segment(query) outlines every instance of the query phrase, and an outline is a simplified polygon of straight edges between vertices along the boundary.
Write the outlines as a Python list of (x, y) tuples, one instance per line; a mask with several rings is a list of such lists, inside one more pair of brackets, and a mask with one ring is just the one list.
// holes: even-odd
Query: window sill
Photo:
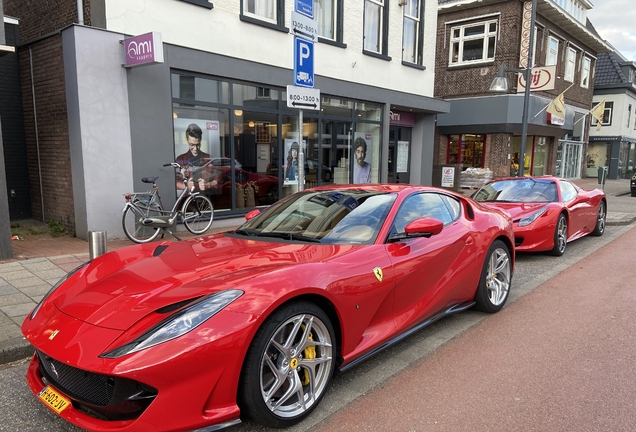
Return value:
[(375, 53), (377, 52), (368, 51), (363, 49), (363, 54), (366, 55), (380, 59), (388, 61), (391, 61), (392, 59), (391, 57), (383, 54)]
[(203, 7), (209, 9), (213, 9), (214, 5), (207, 0), (180, 0), (194, 5), (195, 5)]
[(271, 23), (264, 21), (259, 20), (248, 16), (240, 15), (240, 19), (241, 21), (253, 24), (258, 25), (275, 30), (287, 33), (289, 33), (289, 28), (276, 24)]
[(335, 46), (341, 48), (347, 48), (347, 45), (344, 43), (330, 39), (322, 38), (323, 37), (318, 37), (318, 42), (323, 43), (329, 45)]
[(402, 61), (402, 65), (420, 70), (426, 70), (426, 67), (422, 65), (412, 63), (404, 61)]
[(474, 63), (452, 64), (447, 65), (447, 70), (469, 69), (489, 66), (493, 66), (494, 64), (494, 60), (490, 60), (482, 62)]

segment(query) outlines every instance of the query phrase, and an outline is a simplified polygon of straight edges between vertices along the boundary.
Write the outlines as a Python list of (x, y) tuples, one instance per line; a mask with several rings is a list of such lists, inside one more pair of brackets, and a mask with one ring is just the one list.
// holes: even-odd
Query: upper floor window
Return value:
[(567, 61), (565, 67), (565, 75), (564, 79), (567, 81), (572, 82), (574, 81), (575, 68), (576, 60), (576, 51), (569, 47), (567, 57)]
[(241, 20), (249, 22), (255, 23), (282, 30), (284, 25), (284, 0), (241, 0)]
[(422, 65), (422, 43), (423, 35), (421, 23), (422, 9), (424, 5), (424, 1), (414, 0), (407, 0), (406, 4), (403, 8), (403, 50), (402, 61)]
[(552, 36), (549, 36), (547, 57), (546, 58), (546, 66), (557, 65), (558, 56), (558, 52), (559, 40)]
[(582, 62), (581, 77), (581, 87), (585, 88), (589, 88), (590, 72), (591, 65), (591, 61), (588, 57), (584, 57)]
[(387, 51), (386, 29), (388, 23), (384, 0), (365, 0), (364, 19), (364, 40), (363, 47), (365, 51), (386, 55)]
[(476, 63), (494, 60), (496, 47), (497, 25), (497, 20), (493, 20), (484, 22), (456, 26), (451, 28), (451, 49), (449, 55), (449, 65), (456, 65)]
[(338, 42), (342, 42), (342, 19), (343, 13), (341, 0), (314, 0), (314, 17), (318, 30), (318, 35), (322, 38)]
[(627, 126), (625, 127), (629, 128), (631, 119), (632, 105), (630, 104), (628, 105), (627, 116)]
[[(605, 101), (605, 106), (602, 123), (600, 123), (604, 126), (607, 126), (611, 125), (613, 108), (613, 102), (609, 102)], [(592, 127), (597, 125), (597, 121), (595, 117), (591, 115), (591, 123)], [(596, 102), (592, 104), (592, 108), (599, 104)]]

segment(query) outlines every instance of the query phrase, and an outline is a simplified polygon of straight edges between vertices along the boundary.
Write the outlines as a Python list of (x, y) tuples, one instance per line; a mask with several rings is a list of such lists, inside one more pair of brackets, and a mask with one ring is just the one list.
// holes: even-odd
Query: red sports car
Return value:
[(553, 255), (560, 256), (565, 252), (567, 243), (588, 234), (602, 236), (605, 230), (607, 203), (604, 192), (598, 189), (586, 190), (565, 179), (548, 176), (539, 177), (517, 177), (500, 179), (489, 182), (472, 195), (475, 200), (489, 206), (503, 210), (510, 214), (514, 222), (515, 245), (516, 251), (547, 251)]
[(57, 283), (25, 320), (21, 330), (36, 350), (26, 375), (29, 386), (45, 405), (70, 422), (88, 430), (115, 431), (189, 430), (210, 427), (216, 429), (238, 423), (243, 415), (272, 428), (296, 424), (313, 410), (324, 395), (335, 369), (345, 370), (413, 332), (445, 316), (474, 307), (489, 313), (501, 310), (508, 297), (514, 265), (513, 231), (510, 217), (499, 210), (487, 208), (469, 198), (440, 189), (405, 185), (338, 186), (311, 189), (294, 194), (260, 212), (256, 209), (246, 216), (247, 222), (234, 231), (185, 241), (136, 245), (104, 254), (81, 266)]

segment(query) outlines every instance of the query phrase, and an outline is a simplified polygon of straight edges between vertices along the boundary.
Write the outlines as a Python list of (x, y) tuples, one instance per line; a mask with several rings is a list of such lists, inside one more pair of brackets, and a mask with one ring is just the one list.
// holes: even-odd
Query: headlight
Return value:
[(48, 297), (67, 280), (74, 274), (82, 268), (86, 266), (88, 262), (82, 264), (73, 270), (68, 273), (57, 282), (47, 293), (33, 310), (29, 316), (32, 321), (39, 311), (41, 307)]
[(232, 302), (241, 296), (245, 292), (238, 290), (226, 290), (207, 296), (193, 304), (179, 311), (157, 325), (136, 339), (122, 346), (100, 355), (100, 357), (109, 358), (116, 358), (148, 348), (179, 337), (191, 331), (223, 309)]
[(530, 224), (533, 222), (540, 216), (547, 211), (548, 207), (544, 207), (539, 210), (525, 217), (520, 219), (518, 223), (518, 226), (522, 227)]

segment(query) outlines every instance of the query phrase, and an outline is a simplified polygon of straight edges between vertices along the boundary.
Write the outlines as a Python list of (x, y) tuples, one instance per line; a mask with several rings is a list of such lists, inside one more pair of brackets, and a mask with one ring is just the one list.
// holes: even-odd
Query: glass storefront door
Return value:
[(388, 178), (388, 183), (410, 183), (410, 159), (411, 133), (412, 129), (408, 127), (391, 126), (389, 131)]
[(345, 184), (350, 183), (349, 168), (350, 159), (352, 155), (351, 147), (353, 143), (353, 138), (352, 123), (327, 120), (322, 120), (321, 141), (320, 145), (323, 165), (330, 170), (329, 178), (323, 177), (323, 184), (332, 184), (330, 183)]
[(564, 178), (571, 179), (580, 177), (581, 169), (582, 152), (583, 144), (579, 142), (564, 141), (560, 140), (557, 152), (556, 175)]

